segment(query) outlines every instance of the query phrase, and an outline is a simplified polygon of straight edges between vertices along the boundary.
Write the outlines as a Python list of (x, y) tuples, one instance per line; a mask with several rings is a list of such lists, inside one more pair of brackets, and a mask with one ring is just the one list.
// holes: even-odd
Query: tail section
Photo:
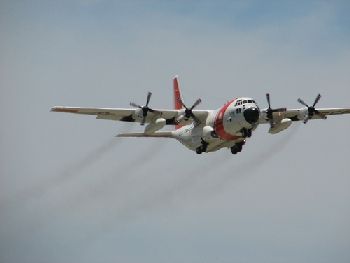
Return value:
[[(176, 75), (173, 80), (173, 84), (174, 100), (174, 108), (177, 110), (179, 110), (183, 108), (182, 102), (182, 98), (180, 89), (178, 81), (178, 76)], [(182, 127), (182, 125), (175, 125), (175, 129), (178, 129)]]
[(163, 132), (147, 133), (122, 133), (117, 135), (116, 137), (143, 137), (160, 138), (174, 138), (174, 137), (171, 131), (167, 131)]

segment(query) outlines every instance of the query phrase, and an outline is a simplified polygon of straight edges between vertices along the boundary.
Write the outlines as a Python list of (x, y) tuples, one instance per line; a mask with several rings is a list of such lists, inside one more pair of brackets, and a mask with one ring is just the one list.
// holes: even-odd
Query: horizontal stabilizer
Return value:
[(116, 137), (146, 137), (163, 138), (174, 138), (174, 137), (171, 131), (167, 132), (163, 132), (147, 133), (122, 133), (117, 135)]

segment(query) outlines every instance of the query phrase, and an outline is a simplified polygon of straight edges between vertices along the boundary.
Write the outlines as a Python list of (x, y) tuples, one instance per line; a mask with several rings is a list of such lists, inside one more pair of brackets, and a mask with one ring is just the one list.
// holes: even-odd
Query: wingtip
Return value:
[(79, 110), (75, 108), (71, 108), (62, 106), (55, 106), (53, 107), (52, 107), (50, 111), (53, 112), (61, 112), (74, 113), (78, 113)]

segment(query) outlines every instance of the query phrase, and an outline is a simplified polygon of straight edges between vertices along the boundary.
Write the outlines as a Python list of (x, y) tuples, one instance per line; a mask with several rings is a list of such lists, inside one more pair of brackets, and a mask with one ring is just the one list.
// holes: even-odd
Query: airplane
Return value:
[[(271, 108), (270, 96), (267, 92), (266, 96), (268, 107), (261, 110), (254, 99), (247, 97), (242, 97), (231, 99), (221, 107), (215, 110), (200, 110), (194, 109), (201, 103), (201, 99), (197, 99), (191, 107), (186, 106), (182, 97), (179, 83), (178, 76), (173, 77), (173, 87), (174, 109), (154, 109), (148, 106), (152, 95), (151, 91), (147, 93), (146, 104), (142, 106), (132, 102), (129, 104), (134, 108), (97, 108), (75, 107), (55, 106), (50, 109), (54, 112), (64, 112), (87, 115), (95, 115), (97, 119), (101, 119), (126, 122), (138, 122), (142, 126), (146, 125), (143, 132), (118, 134), (117, 137), (139, 137), (170, 138), (175, 139), (191, 150), (199, 154), (217, 151), (222, 148), (226, 148), (230, 149), (232, 154), (236, 154), (242, 151), (247, 139), (251, 137), (254, 130), (261, 124), (270, 124), (269, 133), (274, 134), (278, 133), (290, 127), (292, 122), (303, 121), (305, 125), (309, 120), (320, 119), (327, 119), (328, 115), (350, 114), (350, 108), (314, 108), (321, 98), (319, 93), (311, 106), (306, 103), (300, 98), (297, 101), (305, 107), (296, 109), (278, 108)], [(167, 125), (171, 125), (175, 126), (175, 130), (165, 131), (159, 131)]]

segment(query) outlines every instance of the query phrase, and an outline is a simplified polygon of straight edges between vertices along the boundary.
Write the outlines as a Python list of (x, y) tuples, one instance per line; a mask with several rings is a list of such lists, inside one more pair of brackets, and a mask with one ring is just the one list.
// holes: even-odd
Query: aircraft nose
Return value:
[(248, 123), (252, 124), (257, 122), (259, 118), (259, 110), (257, 108), (253, 107), (254, 108), (249, 108), (245, 110), (243, 114), (245, 119)]

